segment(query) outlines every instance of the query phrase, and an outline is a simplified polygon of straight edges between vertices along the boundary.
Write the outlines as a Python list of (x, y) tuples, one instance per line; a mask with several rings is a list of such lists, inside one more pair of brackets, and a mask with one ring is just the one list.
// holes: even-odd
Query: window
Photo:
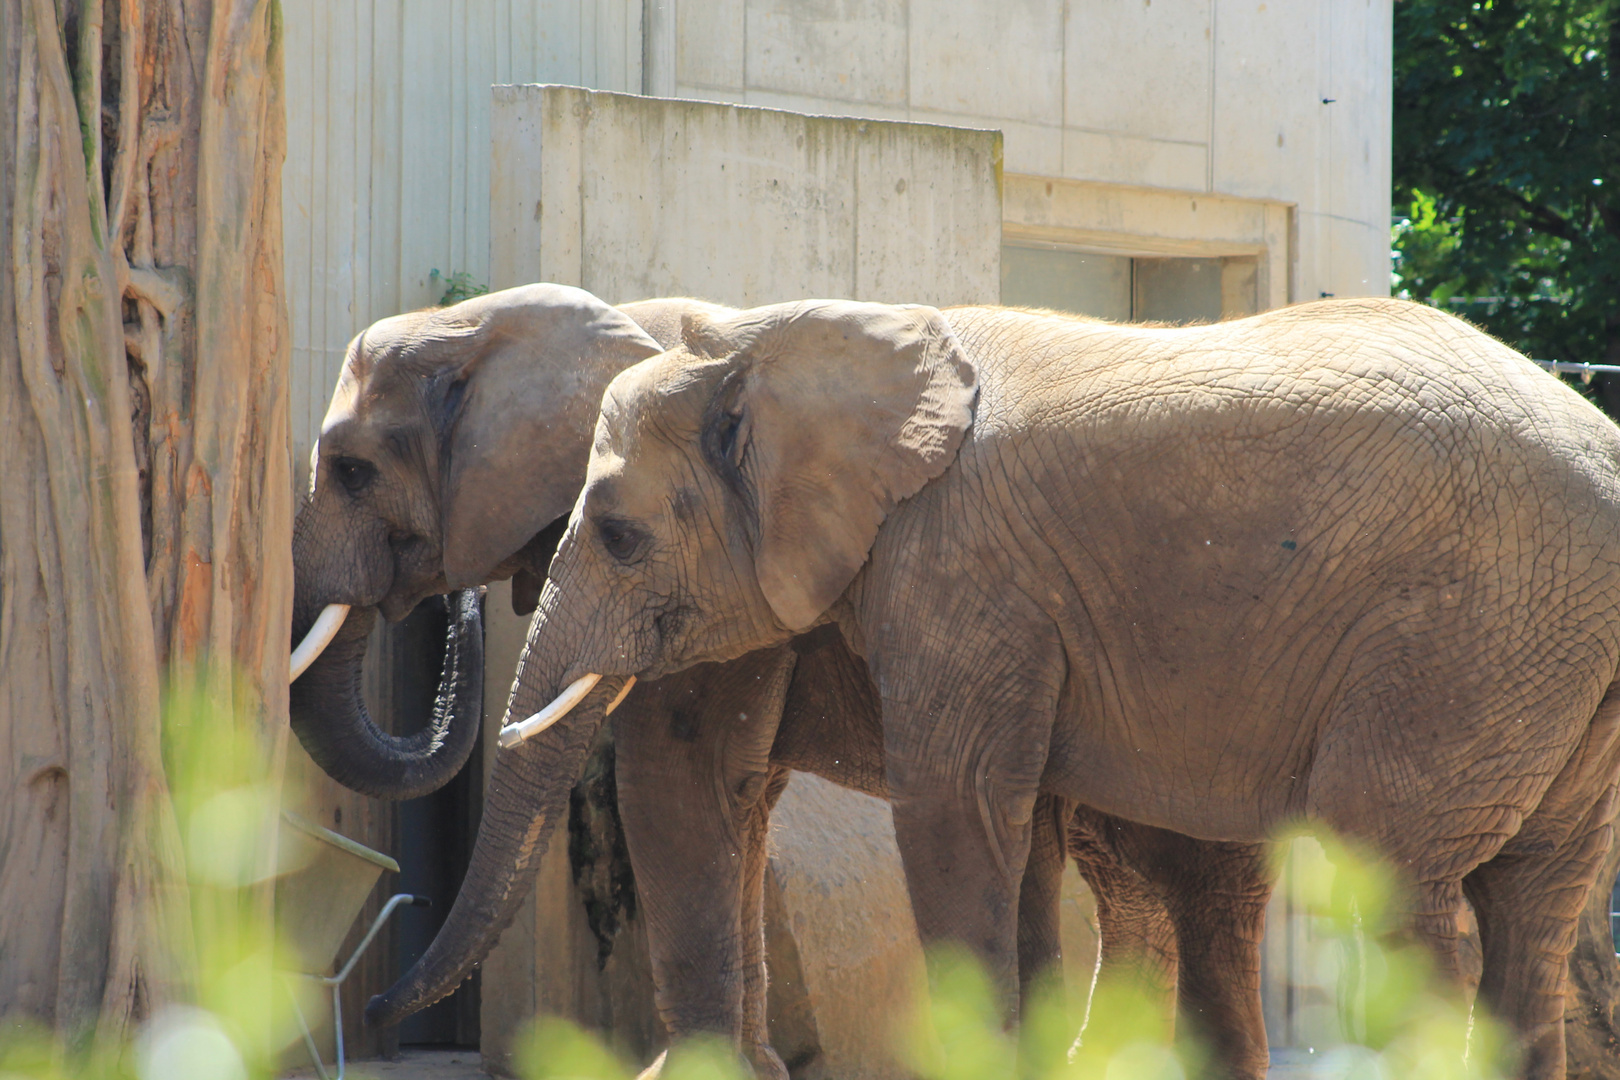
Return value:
[(1253, 255), (1210, 258), (1151, 258), (1089, 253), (1052, 245), (1018, 244), (1002, 248), (1001, 293), (1003, 305), (1046, 308), (1118, 321), (1209, 322), (1251, 314), (1257, 310), (1257, 259)]

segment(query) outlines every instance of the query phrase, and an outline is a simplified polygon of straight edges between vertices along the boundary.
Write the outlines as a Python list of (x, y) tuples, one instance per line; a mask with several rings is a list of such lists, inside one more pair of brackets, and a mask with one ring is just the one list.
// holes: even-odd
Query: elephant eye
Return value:
[(599, 538), (605, 550), (614, 558), (622, 563), (629, 563), (635, 559), (643, 545), (646, 537), (642, 530), (632, 524), (621, 519), (608, 517), (597, 520), (596, 526)]
[(376, 469), (372, 464), (361, 459), (342, 457), (334, 461), (333, 470), (339, 481), (351, 495), (358, 495), (370, 485), (376, 474)]

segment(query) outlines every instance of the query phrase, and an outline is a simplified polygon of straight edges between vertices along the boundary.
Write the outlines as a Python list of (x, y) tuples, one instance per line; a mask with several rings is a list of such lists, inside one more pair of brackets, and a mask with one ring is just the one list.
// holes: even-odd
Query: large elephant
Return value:
[[(1456, 972), (1456, 915), (1466, 892), (1482, 928), (1481, 998), (1518, 1031), (1525, 1076), (1563, 1075), (1563, 986), (1578, 915), (1610, 839), (1620, 736), (1620, 433), (1591, 406), (1504, 345), (1437, 311), (1392, 300), (1313, 303), (1205, 328), (1132, 328), (994, 308), (939, 310), (824, 301), (764, 307), (724, 320), (689, 319), (683, 346), (618, 375), (604, 396), (585, 484), (542, 594), (507, 719), (533, 714), (566, 688), (585, 691), (578, 707), (525, 745), (526, 762), (566, 783), (610, 702), (627, 684), (778, 645), (830, 623), (864, 661), (880, 694), (884, 777), (919, 930), (925, 941), (963, 941), (982, 957), (1017, 1011), (1019, 896), (1043, 794), (1205, 840), (1257, 843), (1289, 820), (1309, 818), (1375, 847), (1406, 875), (1397, 908), (1445, 972)], [(412, 994), (458, 962), (443, 952), (428, 954), (397, 990)], [(511, 830), (537, 831), (535, 806), (510, 806)]]
[[(604, 387), (617, 372), (678, 342), (683, 317), (736, 314), (693, 300), (647, 301), (613, 309), (580, 290), (540, 284), (381, 321), (356, 338), (346, 360), (314, 460), (310, 494), (295, 529), (295, 628), (301, 638), (331, 604), (350, 608), (332, 640), (292, 688), (293, 726), (314, 758), (339, 781), (376, 797), (412, 798), (445, 783), (467, 758), (477, 732), (478, 602), (470, 591), (455, 600), (443, 687), (433, 723), (417, 736), (389, 736), (367, 716), (359, 691), (362, 655), (376, 609), (397, 620), (427, 595), (510, 577), (519, 613), (529, 610), (584, 475), (590, 432)], [(660, 1009), (673, 1035), (717, 1031), (734, 1037), (761, 1074), (782, 1075), (766, 1031), (761, 895), (768, 816), (791, 768), (806, 770), (880, 797), (886, 794), (878, 701), (864, 666), (830, 627), (720, 665), (708, 664), (635, 688), (615, 715), (621, 812), (649, 932)], [(1183, 1013), (1216, 1037), (1232, 1072), (1254, 1076), (1266, 1063), (1258, 996), (1258, 946), (1264, 891), (1235, 882), (1264, 874), (1257, 849), (1192, 841), (1049, 798), (1042, 804), (1043, 842), (1028, 865), (1020, 943), (1023, 972), (1038, 973), (1058, 960), (1057, 891), (1066, 847), (1098, 894), (1105, 969), (1136, 968), (1167, 998), (1181, 988)], [(539, 767), (531, 749), (500, 754), (475, 864), (435, 957), (452, 957), (460, 974), (482, 957), (524, 896), (551, 826), (568, 805), (569, 768)], [(435, 994), (401, 997), (372, 1017), (387, 1022), (448, 992), (459, 980), (439, 968)], [(1176, 928), (1188, 944), (1178, 980)]]

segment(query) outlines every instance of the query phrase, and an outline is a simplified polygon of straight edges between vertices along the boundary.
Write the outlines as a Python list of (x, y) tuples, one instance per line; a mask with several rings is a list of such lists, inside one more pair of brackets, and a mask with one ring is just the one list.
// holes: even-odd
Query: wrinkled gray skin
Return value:
[(1017, 1013), (1020, 893), (1043, 795), (1208, 840), (1254, 844), (1295, 818), (1319, 822), (1376, 848), (1407, 876), (1397, 907), (1444, 972), (1456, 975), (1456, 916), (1465, 892), (1481, 925), (1481, 999), (1519, 1033), (1523, 1075), (1551, 1079), (1564, 1073), (1562, 993), (1578, 914), (1610, 839), (1620, 734), (1620, 432), (1574, 393), (1501, 344), (1434, 310), (1390, 300), (1315, 303), (1208, 327), (1166, 329), (1104, 325), (999, 309), (895, 308), (833, 301), (775, 306), (685, 327), (685, 345), (619, 375), (605, 394), (585, 486), (543, 591), (517, 691), (517, 717), (589, 671), (602, 683), (537, 751), (579, 744), (628, 675), (649, 679), (779, 645), (830, 622), (865, 662), (880, 693), (884, 777), (922, 939), (964, 942), (986, 962)]
[(367, 713), (361, 694), (361, 664), (376, 611), (398, 621), (427, 596), (519, 574), (518, 585), (536, 594), (556, 540), (543, 527), (566, 516), (578, 492), (594, 410), (589, 404), (618, 371), (660, 350), (632, 321), (582, 290), (535, 285), (379, 321), (352, 341), (312, 462), (311, 490), (294, 526), (294, 641), (300, 640), (326, 604), (353, 606), (334, 641), (290, 688), (291, 724), (310, 756), (340, 783), (377, 798), (412, 798), (439, 788), (460, 769), (475, 742), (480, 720), (482, 641), (478, 605), (470, 595), (454, 600), (445, 669), (432, 724), (412, 736), (392, 736), (380, 730)]
[[(294, 724), (309, 752), (339, 781), (378, 797), (421, 795), (447, 781), (464, 762), (477, 731), (478, 605), (470, 589), (452, 602), (452, 640), (435, 724), (416, 736), (396, 740), (376, 730), (360, 701), (361, 660), (374, 608), (400, 618), (428, 594), (511, 576), (520, 614), (531, 608), (560, 530), (546, 526), (566, 514), (583, 479), (589, 432), (602, 391), (613, 374), (659, 350), (617, 313), (579, 290), (533, 286), (378, 322), (352, 343), (315, 459), (311, 497), (297, 519), (295, 554), (299, 636), (327, 602), (357, 605), (338, 640), (294, 687)], [(649, 930), (659, 1005), (672, 1034), (729, 1034), (763, 1076), (784, 1072), (768, 1042), (761, 902), (768, 816), (791, 768), (806, 770), (881, 797), (885, 795), (878, 700), (864, 666), (830, 627), (781, 646), (637, 687), (615, 714), (621, 812)], [(1179, 982), (1185, 1019), (1215, 1034), (1233, 1071), (1251, 1074), (1266, 1061), (1258, 994), (1259, 909), (1228, 881), (1238, 866), (1256, 881), (1263, 867), (1254, 849), (1192, 841), (1047, 799), (1045, 858), (1032, 857), (1026, 875), (1020, 945), (1023, 972), (1051, 971), (1059, 959), (1058, 890), (1066, 842), (1098, 895), (1105, 968), (1140, 972), (1168, 1010), (1178, 985), (1176, 927), (1188, 942)], [(565, 813), (574, 760), (590, 740), (577, 740), (545, 757), (525, 751), (500, 755), (481, 845), (453, 924), (471, 929), (445, 942), (460, 957), (482, 958), (525, 893), (551, 824)], [(679, 343), (682, 316), (734, 314), (693, 299), (626, 304), (622, 310), (663, 346)]]

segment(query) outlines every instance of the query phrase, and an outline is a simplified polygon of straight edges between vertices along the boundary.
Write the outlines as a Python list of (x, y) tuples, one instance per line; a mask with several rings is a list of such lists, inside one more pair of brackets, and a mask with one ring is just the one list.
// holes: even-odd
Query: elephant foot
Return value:
[(659, 1080), (663, 1076), (669, 1052), (667, 1048), (645, 1069), (637, 1075), (636, 1080)]
[(765, 1044), (758, 1044), (746, 1049), (746, 1055), (752, 1067), (757, 1080), (789, 1080), (789, 1073), (785, 1064), (773, 1048)]
[[(788, 1070), (779, 1055), (768, 1045), (758, 1044), (745, 1048), (744, 1058), (757, 1080), (789, 1080)], [(670, 1050), (665, 1049), (648, 1067), (638, 1074), (636, 1080), (661, 1080), (669, 1066)]]

